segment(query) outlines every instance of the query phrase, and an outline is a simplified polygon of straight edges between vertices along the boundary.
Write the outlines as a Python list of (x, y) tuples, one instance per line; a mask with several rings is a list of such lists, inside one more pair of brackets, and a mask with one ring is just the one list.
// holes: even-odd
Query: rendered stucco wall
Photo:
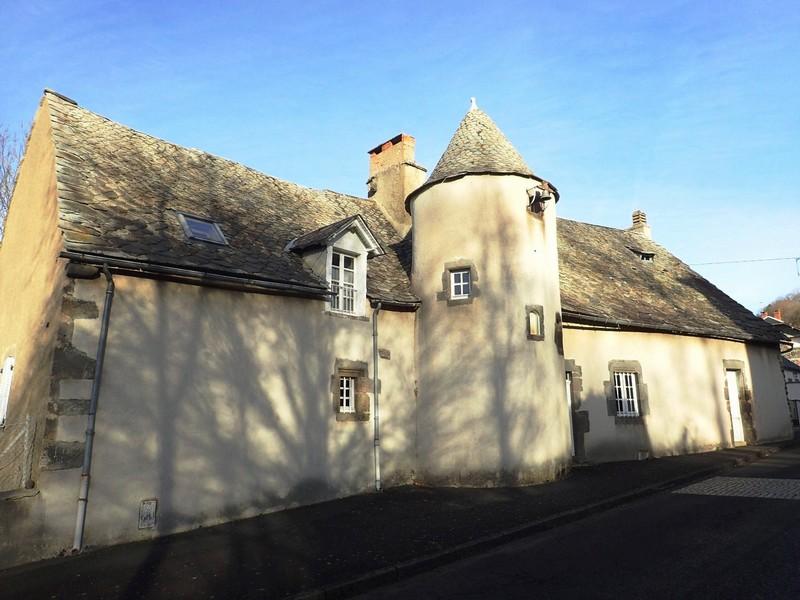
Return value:
[[(0, 252), (0, 356), (16, 356), (16, 363), (9, 403), (7, 427), (0, 431), (0, 462), (4, 470), (2, 491), (10, 490), (0, 502), (0, 566), (31, 560), (55, 551), (51, 540), (64, 538), (70, 534), (74, 519), (78, 480), (69, 472), (41, 468), (39, 462), (46, 428), (45, 415), (48, 404), (59, 392), (52, 382), (51, 373), (56, 342), (60, 327), (63, 289), (69, 284), (64, 274), (64, 261), (57, 258), (62, 246), (58, 222), (53, 147), (50, 137), (50, 123), (45, 100), (36, 115), (19, 173), (5, 228), (5, 235)], [(24, 486), (18, 476), (27, 462), (34, 489), (13, 491)], [(30, 423), (29, 448), (21, 446), (24, 436), (14, 442), (26, 421)]]
[[(418, 316), (418, 399), (419, 481), (441, 485), (504, 485), (530, 483), (552, 479), (565, 470), (569, 460), (569, 429), (563, 375), (563, 360), (558, 351), (555, 332), (556, 313), (560, 310), (557, 263), (555, 206), (550, 206), (543, 215), (529, 213), (527, 190), (537, 182), (520, 176), (469, 176), (430, 187), (413, 200), (413, 286), (423, 303)], [(472, 297), (468, 302), (448, 300), (447, 269), (469, 264), (474, 276)], [(543, 305), (545, 335), (543, 340), (528, 339), (526, 306)]]
[(752, 377), (755, 425), (758, 443), (765, 443), (792, 438), (791, 420), (788, 411), (785, 382), (780, 364), (780, 355), (777, 349), (747, 343), (746, 348), (747, 360)]
[[(37, 114), (21, 167), (5, 227), (5, 235), (0, 248), (0, 342), (0, 365), (7, 355), (16, 358), (6, 426), (0, 433), (0, 491), (23, 487), (16, 474), (18, 463), (22, 458), (17, 451), (5, 447), (11, 438), (16, 438), (28, 415), (34, 415), (33, 427), (40, 418), (50, 391), (49, 374), (58, 322), (62, 288), (65, 282), (63, 264), (57, 259), (62, 246), (58, 228), (53, 146), (50, 140), (50, 122), (44, 106)], [(13, 474), (8, 463), (14, 459)]]
[[(649, 452), (652, 457), (696, 452), (731, 446), (731, 421), (725, 389), (725, 361), (741, 361), (743, 368), (744, 385), (752, 395), (753, 423), (758, 443), (790, 438), (791, 430), (776, 349), (737, 342), (679, 335), (578, 329), (566, 325), (564, 333), (565, 356), (583, 371), (579, 411), (588, 411), (589, 431), (583, 435), (587, 459), (593, 462), (636, 459), (640, 451)], [(648, 412), (639, 424), (617, 423), (615, 417), (609, 413), (604, 383), (610, 380), (609, 361), (638, 361), (642, 371), (642, 381), (647, 387)]]
[[(336, 358), (367, 363), (372, 378), (371, 321), (326, 315), (321, 301), (242, 293), (116, 276), (117, 291), (113, 306), (98, 417), (86, 537), (89, 546), (139, 539), (369, 490), (374, 486), (372, 415), (367, 422), (337, 422), (332, 407), (331, 379)], [(382, 311), (379, 318), (380, 345), (391, 357), (380, 359), (381, 419), (384, 434), (382, 467), (385, 485), (410, 483), (414, 466), (414, 313)], [(138, 530), (138, 513), (141, 500), (158, 498), (157, 529)], [(85, 299), (101, 298), (104, 282), (79, 282), (75, 294)], [(86, 344), (95, 343), (87, 330)]]

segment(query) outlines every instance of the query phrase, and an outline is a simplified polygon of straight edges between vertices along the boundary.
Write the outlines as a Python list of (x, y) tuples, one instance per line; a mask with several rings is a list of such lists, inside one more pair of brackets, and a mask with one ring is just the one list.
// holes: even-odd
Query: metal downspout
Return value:
[(78, 552), (82, 549), (88, 501), (93, 445), (95, 430), (95, 425), (107, 338), (111, 307), (115, 290), (114, 282), (107, 264), (103, 264), (102, 269), (107, 281), (95, 367), (91, 393), (89, 411), (85, 436), (85, 444), (78, 501), (73, 547), (73, 552)]
[(382, 303), (378, 301), (374, 309), (372, 315), (372, 321), (373, 329), (372, 333), (373, 343), (373, 387), (374, 409), (374, 457), (375, 487), (376, 491), (381, 491), (382, 487), (380, 464), (380, 423), (379, 400), (379, 390), (378, 367), (379, 358), (378, 343), (378, 316), (381, 310)]

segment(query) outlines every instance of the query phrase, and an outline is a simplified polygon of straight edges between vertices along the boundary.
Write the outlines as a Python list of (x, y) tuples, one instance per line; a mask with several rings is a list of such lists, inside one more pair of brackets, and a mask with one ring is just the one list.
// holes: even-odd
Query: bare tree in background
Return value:
[(14, 187), (17, 172), (22, 156), (24, 139), (21, 126), (17, 131), (4, 126), (0, 128), (0, 240), (3, 237), (5, 222)]

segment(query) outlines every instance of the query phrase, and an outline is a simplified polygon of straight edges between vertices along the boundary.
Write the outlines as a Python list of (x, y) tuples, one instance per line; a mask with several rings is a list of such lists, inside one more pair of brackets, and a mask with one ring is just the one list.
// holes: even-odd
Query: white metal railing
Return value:
[(346, 283), (341, 285), (333, 282), (332, 287), (334, 294), (331, 299), (331, 310), (344, 313), (353, 314), (355, 310), (356, 289), (351, 285)]

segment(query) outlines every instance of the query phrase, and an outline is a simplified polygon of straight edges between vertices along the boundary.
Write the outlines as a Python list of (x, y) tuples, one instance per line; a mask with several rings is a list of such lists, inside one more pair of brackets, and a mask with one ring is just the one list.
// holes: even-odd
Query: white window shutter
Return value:
[(0, 426), (4, 426), (6, 419), (8, 406), (8, 402), (10, 393), (14, 367), (15, 361), (15, 357), (7, 357), (4, 362), (2, 370), (0, 374)]

